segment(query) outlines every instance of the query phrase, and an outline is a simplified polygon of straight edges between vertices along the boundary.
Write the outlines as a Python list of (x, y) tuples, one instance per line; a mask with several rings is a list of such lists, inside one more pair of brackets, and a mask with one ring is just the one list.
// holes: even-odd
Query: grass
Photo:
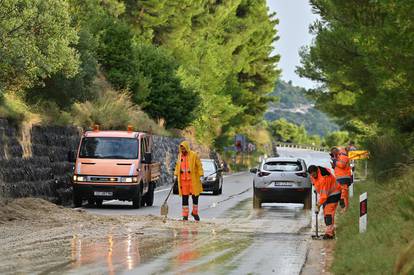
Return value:
[[(336, 246), (332, 270), (334, 274), (414, 274), (414, 231), (414, 169), (410, 169), (406, 175), (383, 182), (368, 181), (356, 184), (349, 211), (345, 214), (338, 217)], [(359, 208), (359, 195), (368, 191), (368, 228), (366, 233), (360, 234), (358, 230)]]
[(151, 131), (155, 134), (164, 135), (168, 135), (168, 132), (164, 128), (160, 127), (157, 123), (150, 119), (148, 115), (137, 106), (132, 103), (130, 96), (127, 92), (118, 92), (108, 89), (93, 101), (88, 101), (80, 103), (75, 103), (72, 109), (72, 116), (74, 124), (85, 129), (90, 128), (95, 124), (99, 124), (101, 129), (126, 130), (128, 125), (133, 125), (134, 130), (143, 131)]
[(11, 121), (17, 124), (21, 123), (23, 121), (28, 119), (31, 115), (30, 108), (18, 94), (13, 92), (9, 92), (3, 94), (0, 99), (0, 118), (7, 118)]

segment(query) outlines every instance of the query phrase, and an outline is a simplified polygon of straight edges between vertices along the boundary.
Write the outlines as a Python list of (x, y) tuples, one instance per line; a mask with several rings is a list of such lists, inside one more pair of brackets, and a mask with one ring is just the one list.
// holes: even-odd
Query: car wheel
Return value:
[(102, 199), (96, 199), (95, 203), (96, 201), (96, 206), (98, 207), (102, 207), (103, 201)]
[(138, 209), (141, 207), (142, 200), (142, 196), (140, 188), (138, 188), (138, 194), (133, 198), (132, 203), (133, 208)]
[(257, 209), (260, 208), (261, 208), (261, 203), (262, 203), (260, 198), (258, 196), (256, 192), (257, 191), (254, 191), (253, 198), (253, 208)]
[(81, 207), (82, 205), (82, 197), (79, 196), (76, 191), (74, 191), (73, 196), (73, 203), (75, 207)]
[(303, 203), (304, 205), (304, 209), (308, 209), (307, 210), (312, 208), (312, 197), (311, 192), (308, 192), (305, 197)]
[(220, 189), (217, 189), (213, 190), (213, 195), (219, 195), (220, 193)]
[(178, 193), (179, 195), (178, 187), (177, 183), (176, 185), (175, 183), (173, 189), (173, 194), (177, 195)]

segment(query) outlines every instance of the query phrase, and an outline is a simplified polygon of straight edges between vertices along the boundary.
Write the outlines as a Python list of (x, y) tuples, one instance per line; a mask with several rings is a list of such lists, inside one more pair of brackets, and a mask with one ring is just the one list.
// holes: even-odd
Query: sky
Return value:
[(282, 74), (281, 78), (286, 81), (291, 80), (294, 85), (307, 88), (311, 88), (315, 86), (315, 83), (307, 79), (301, 78), (295, 73), (296, 66), (300, 65), (300, 58), (298, 53), (300, 48), (311, 43), (312, 37), (308, 30), (309, 25), (318, 17), (312, 13), (308, 0), (267, 0), (270, 11), (274, 11), (278, 14), (276, 16), (279, 20), (279, 25), (276, 27), (278, 31), (279, 40), (275, 42), (275, 53), (279, 54), (281, 57), (278, 67), (282, 70)]

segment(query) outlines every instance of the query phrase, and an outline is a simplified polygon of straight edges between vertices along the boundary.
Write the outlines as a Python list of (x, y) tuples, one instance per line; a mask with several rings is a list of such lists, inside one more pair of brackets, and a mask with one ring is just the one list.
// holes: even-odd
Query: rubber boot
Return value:
[(193, 205), (193, 209), (191, 214), (194, 218), (195, 221), (200, 221), (200, 218), (198, 214), (198, 205)]
[(183, 206), (182, 209), (182, 216), (184, 221), (188, 220), (189, 211), (189, 207), (187, 206)]

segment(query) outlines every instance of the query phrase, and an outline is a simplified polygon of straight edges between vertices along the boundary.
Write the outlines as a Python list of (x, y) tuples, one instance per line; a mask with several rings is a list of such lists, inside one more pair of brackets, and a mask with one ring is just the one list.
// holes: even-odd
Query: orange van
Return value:
[(146, 133), (134, 132), (130, 129), (127, 131), (100, 131), (96, 125), (94, 130), (85, 132), (82, 136), (79, 144), (78, 151), (69, 153), (69, 161), (74, 162), (74, 173), (72, 178), (73, 192), (73, 200), (75, 207), (80, 207), (84, 200), (88, 200), (89, 204), (95, 204), (100, 206), (104, 200), (115, 200), (132, 201), (134, 209), (145, 205), (152, 206), (154, 199), (154, 191), (156, 182), (160, 177), (160, 163), (152, 163), (152, 136)]

